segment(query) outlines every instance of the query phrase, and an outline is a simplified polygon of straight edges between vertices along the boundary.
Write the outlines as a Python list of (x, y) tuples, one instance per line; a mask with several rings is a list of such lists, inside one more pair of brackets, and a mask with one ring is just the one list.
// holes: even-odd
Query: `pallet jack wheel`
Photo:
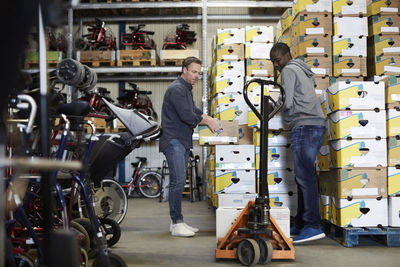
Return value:
[(237, 255), (239, 260), (242, 265), (248, 266), (252, 266), (256, 265), (259, 261), (260, 257), (260, 247), (255, 239), (243, 239), (239, 244), (237, 250)]
[(258, 244), (260, 248), (260, 258), (258, 262), (258, 264), (265, 265), (271, 262), (273, 253), (273, 247), (270, 241), (266, 238), (261, 238), (259, 239), (258, 240)]

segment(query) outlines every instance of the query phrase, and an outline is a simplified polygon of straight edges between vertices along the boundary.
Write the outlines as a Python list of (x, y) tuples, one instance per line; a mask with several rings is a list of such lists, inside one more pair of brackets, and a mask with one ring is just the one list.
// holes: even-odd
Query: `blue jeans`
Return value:
[(297, 214), (294, 221), (296, 227), (301, 228), (305, 226), (319, 227), (321, 218), (320, 211), (319, 199), (317, 181), (314, 172), (315, 162), (317, 154), (321, 148), (325, 132), (325, 126), (304, 125), (296, 127), (291, 131), (291, 149), (293, 153), (294, 161), (295, 180), (297, 184), (298, 192), (298, 207)]
[(163, 153), (166, 157), (168, 165), (170, 181), (169, 186), (169, 197), (170, 217), (174, 223), (179, 222), (183, 222), (183, 218), (181, 206), (182, 195), (186, 181), (186, 174), (188, 159), (189, 159), (190, 149), (186, 149), (178, 139), (172, 139)]

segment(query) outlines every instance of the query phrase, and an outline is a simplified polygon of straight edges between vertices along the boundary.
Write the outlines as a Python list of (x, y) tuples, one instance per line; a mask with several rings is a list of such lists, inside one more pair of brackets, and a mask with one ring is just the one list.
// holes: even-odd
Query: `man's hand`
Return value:
[(207, 125), (211, 131), (215, 133), (222, 129), (221, 128), (221, 127), (218, 119), (214, 118), (211, 117), (205, 114), (203, 114), (202, 117), (203, 118), (201, 122), (199, 124), (203, 125)]

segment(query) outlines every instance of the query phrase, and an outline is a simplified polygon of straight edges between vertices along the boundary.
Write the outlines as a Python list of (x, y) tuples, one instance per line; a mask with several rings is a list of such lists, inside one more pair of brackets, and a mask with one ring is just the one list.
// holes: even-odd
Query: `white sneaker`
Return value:
[[(183, 223), (186, 228), (191, 231), (195, 233), (199, 232), (199, 229), (194, 227), (192, 227), (188, 225), (185, 223)], [(171, 220), (170, 227), (170, 232), (172, 232), (173, 224)]]
[(171, 233), (173, 236), (184, 237), (190, 237), (195, 235), (195, 233), (194, 232), (190, 230), (185, 227), (184, 223), (177, 223), (172, 225), (172, 229)]

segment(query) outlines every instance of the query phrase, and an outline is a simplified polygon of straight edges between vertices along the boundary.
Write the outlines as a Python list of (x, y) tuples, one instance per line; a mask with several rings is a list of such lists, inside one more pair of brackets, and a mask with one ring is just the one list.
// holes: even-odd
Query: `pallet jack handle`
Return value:
[[(251, 80), (246, 83), (243, 90), (243, 94), (245, 101), (258, 118), (260, 121), (261, 138), (260, 157), (260, 174), (258, 182), (258, 194), (259, 198), (263, 198), (267, 200), (266, 202), (269, 203), (269, 196), (267, 177), (268, 171), (268, 132), (269, 130), (268, 125), (268, 121), (283, 107), (286, 97), (285, 91), (281, 85), (275, 82), (256, 78)], [(248, 87), (253, 83), (257, 83), (261, 85), (261, 114), (251, 102), (248, 97)], [(279, 106), (269, 94), (268, 90), (264, 90), (265, 86), (269, 86), (267, 85), (272, 85), (279, 88), (280, 93), (280, 97)], [(268, 102), (271, 101), (274, 107)]]

